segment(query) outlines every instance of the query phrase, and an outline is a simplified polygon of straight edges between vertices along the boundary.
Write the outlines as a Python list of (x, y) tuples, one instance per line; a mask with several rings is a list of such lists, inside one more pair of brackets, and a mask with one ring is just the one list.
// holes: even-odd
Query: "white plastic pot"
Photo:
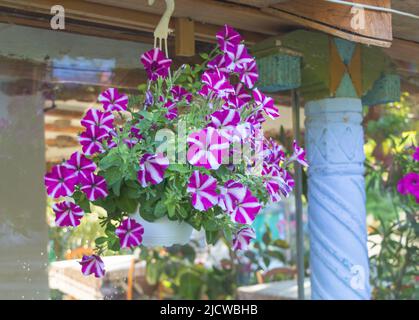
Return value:
[(157, 220), (153, 222), (149, 222), (143, 219), (138, 211), (131, 216), (144, 227), (144, 231), (142, 244), (147, 247), (151, 247), (160, 246), (169, 247), (176, 244), (183, 245), (189, 242), (193, 230), (192, 226), (185, 222), (173, 221), (169, 220), (166, 216)]

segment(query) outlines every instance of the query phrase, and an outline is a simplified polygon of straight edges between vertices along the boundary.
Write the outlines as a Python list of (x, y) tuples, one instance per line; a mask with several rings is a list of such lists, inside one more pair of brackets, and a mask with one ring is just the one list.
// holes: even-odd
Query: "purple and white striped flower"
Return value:
[(251, 62), (243, 64), (242, 68), (238, 69), (240, 81), (246, 85), (249, 89), (252, 89), (257, 81), (259, 77), (256, 61), (254, 59)]
[(247, 104), (237, 96), (230, 94), (227, 99), (225, 104), (223, 106), (224, 109), (228, 109), (230, 108), (237, 109), (241, 109)]
[(253, 196), (250, 190), (246, 188), (246, 192), (244, 196), (243, 196), (238, 199), (233, 204), (233, 210), (229, 212), (232, 220), (238, 223), (245, 224), (251, 224), (254, 220), (256, 216), (259, 212), (261, 208), (261, 204), (259, 203), (257, 198)]
[(159, 77), (166, 78), (169, 72), (170, 67), (173, 60), (167, 58), (163, 52), (159, 48), (154, 48), (144, 53), (141, 57), (141, 61), (145, 69), (148, 76), (149, 80), (154, 81)]
[(136, 222), (136, 220), (131, 218), (127, 218), (122, 222), (115, 232), (117, 236), (118, 236), (120, 240), (120, 244), (121, 248), (128, 248), (138, 246), (142, 243), (142, 237), (144, 232), (144, 228), (141, 224)]
[(256, 239), (256, 235), (254, 229), (250, 227), (240, 229), (233, 238), (233, 244), (232, 249), (236, 251), (237, 250), (243, 250), (243, 251), (247, 250), (250, 243), (252, 239)]
[(182, 87), (178, 85), (179, 86), (174, 86), (170, 91), (173, 97), (173, 101), (175, 102), (179, 102), (183, 100), (184, 99), (188, 104), (191, 103), (192, 99), (192, 94)]
[(187, 192), (192, 194), (192, 204), (194, 208), (200, 211), (205, 211), (214, 206), (218, 203), (217, 184), (217, 180), (209, 175), (203, 174), (198, 171), (194, 171), (191, 176), (187, 188)]
[(239, 182), (235, 182), (234, 180), (228, 180), (223, 187), (220, 187), (220, 192), (218, 205), (225, 211), (229, 212), (233, 211), (235, 207), (235, 203), (239, 201), (239, 199), (244, 198), (248, 189), (244, 185)]
[(208, 69), (218, 70), (223, 73), (226, 74), (230, 73), (231, 71), (228, 67), (231, 63), (231, 59), (225, 54), (220, 54), (218, 55), (210, 61), (207, 64)]
[(96, 153), (100, 153), (104, 151), (103, 145), (102, 144), (104, 140), (108, 138), (108, 133), (107, 131), (96, 126), (89, 126), (84, 132), (79, 135), (79, 141), (82, 146), (82, 150), (84, 154), (90, 156)]
[(95, 173), (90, 173), (85, 176), (82, 176), (80, 180), (81, 186), (81, 191), (86, 194), (87, 199), (91, 201), (95, 201), (101, 198), (105, 198), (108, 194), (107, 184), (105, 179), (101, 176), (93, 174)]
[(168, 109), (167, 110), (167, 114), (166, 112), (165, 116), (168, 120), (172, 120), (176, 118), (178, 115), (178, 109), (176, 103), (176, 102), (169, 100), (164, 104), (164, 108)]
[(253, 96), (257, 107), (264, 110), (264, 111), (270, 118), (274, 119), (279, 117), (280, 116), (278, 110), (278, 109), (274, 104), (274, 100), (271, 98), (264, 95), (259, 89), (255, 88), (253, 91)]
[(244, 87), (243, 83), (238, 83), (234, 89), (235, 89), (235, 96), (241, 100), (245, 103), (247, 103), (251, 101), (252, 97), (247, 91)]
[(101, 102), (105, 111), (125, 111), (127, 110), (128, 100), (128, 96), (124, 94), (119, 93), (119, 91), (115, 88), (109, 88), (109, 89), (101, 93), (98, 98), (99, 102)]
[(56, 216), (55, 222), (57, 226), (62, 227), (67, 227), (71, 226), (75, 227), (79, 225), (80, 221), (84, 214), (83, 210), (75, 204), (69, 201), (65, 201), (53, 204), (52, 208)]
[(160, 153), (158, 154), (150, 154), (148, 153), (143, 155), (140, 161), (140, 168), (138, 172), (138, 179), (142, 187), (146, 187), (149, 183), (153, 185), (158, 184), (163, 181), (164, 174), (169, 165), (169, 161), (167, 157)]
[(94, 172), (97, 168), (95, 163), (91, 160), (87, 158), (82, 154), (79, 152), (74, 152), (70, 157), (63, 165), (66, 168), (76, 173), (77, 178), (79, 179), (84, 175)]
[(223, 97), (228, 96), (228, 94), (234, 93), (234, 89), (227, 79), (224, 74), (223, 74), (218, 70), (210, 70), (212, 71), (207, 71), (202, 74), (201, 80), (205, 85), (202, 92), (206, 90), (210, 92), (214, 92), (219, 97)]
[(236, 127), (240, 121), (240, 113), (235, 110), (220, 110), (215, 112), (210, 115), (211, 123), (210, 121), (209, 126), (218, 129), (221, 135), (225, 137), (229, 141), (231, 141)]
[(89, 109), (84, 117), (81, 121), (81, 125), (85, 127), (85, 128), (89, 128), (91, 126), (96, 126), (108, 132), (113, 129), (113, 125), (114, 117), (112, 113), (110, 112), (101, 112), (101, 111), (97, 109), (92, 108), (90, 109)]
[(286, 183), (283, 179), (280, 173), (278, 168), (271, 166), (264, 166), (262, 170), (262, 174), (264, 178), (264, 185), (269, 194), (271, 202), (277, 202), (281, 200), (280, 191), (283, 195), (284, 193), (288, 194), (288, 190), (289, 188)]
[(271, 138), (270, 140), (264, 141), (263, 147), (264, 157), (264, 161), (270, 165), (273, 165), (278, 166), (280, 162), (281, 162), (285, 160), (285, 154), (283, 150), (283, 149), (284, 148)]
[(47, 193), (49, 197), (56, 198), (70, 196), (74, 193), (75, 186), (78, 182), (77, 176), (73, 170), (68, 169), (62, 165), (56, 165), (51, 168), (51, 171), (44, 176), (44, 181), (46, 188)]
[(215, 170), (219, 168), (223, 160), (228, 154), (229, 145), (228, 140), (224, 137), (215, 129), (211, 127), (208, 127), (197, 132), (193, 133), (188, 136), (187, 141), (189, 144), (189, 148), (187, 154), (187, 159), (189, 163), (195, 166)]
[(228, 49), (226, 52), (231, 61), (231, 62), (228, 66), (229, 69), (234, 71), (237, 72), (242, 69), (243, 69), (245, 64), (250, 63), (255, 59), (251, 56), (250, 56), (245, 45), (241, 44), (238, 45)]
[(270, 196), (271, 202), (276, 202), (281, 200), (281, 193), (284, 197), (288, 197), (292, 190), (294, 186), (294, 181), (291, 175), (284, 169), (279, 167), (273, 166), (267, 166), (265, 165), (262, 170), (262, 175), (264, 179), (264, 184)]
[(240, 44), (241, 40), (242, 40), (240, 35), (235, 29), (228, 25), (224, 25), (220, 31), (216, 34), (216, 38), (220, 48), (223, 51), (225, 51)]
[(261, 110), (257, 110), (249, 116), (247, 117), (245, 121), (249, 123), (255, 128), (260, 128), (262, 123), (266, 121), (265, 117), (263, 115)]
[(84, 255), (82, 259), (79, 263), (82, 267), (82, 271), (83, 275), (87, 276), (91, 274), (94, 274), (96, 278), (102, 278), (105, 274), (105, 266), (101, 258), (97, 255), (86, 256)]
[(305, 157), (305, 151), (303, 148), (299, 147), (296, 141), (294, 140), (293, 144), (293, 148), (294, 150), (293, 154), (288, 160), (288, 162), (296, 161), (302, 165), (303, 166), (308, 167), (308, 165), (307, 161)]

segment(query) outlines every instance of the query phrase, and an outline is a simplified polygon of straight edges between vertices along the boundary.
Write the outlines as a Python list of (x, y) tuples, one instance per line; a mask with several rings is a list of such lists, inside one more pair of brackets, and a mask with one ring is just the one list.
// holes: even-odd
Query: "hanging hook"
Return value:
[[(168, 47), (167, 42), (168, 36), (172, 31), (169, 26), (170, 19), (174, 11), (175, 7), (175, 0), (165, 0), (166, 5), (166, 9), (163, 15), (154, 31), (154, 48), (158, 47), (161, 51), (163, 47), (163, 41), (164, 43), (164, 47), (166, 56), (169, 57), (168, 51)], [(155, 0), (148, 0), (148, 5), (152, 6), (155, 2)]]

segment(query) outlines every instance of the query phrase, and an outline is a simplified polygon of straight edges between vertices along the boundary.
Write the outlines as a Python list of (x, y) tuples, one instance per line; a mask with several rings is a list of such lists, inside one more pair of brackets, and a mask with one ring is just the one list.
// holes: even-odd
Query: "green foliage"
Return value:
[(257, 242), (253, 244), (253, 249), (245, 252), (245, 256), (250, 259), (251, 262), (256, 265), (258, 270), (265, 270), (270, 268), (272, 262), (276, 260), (285, 263), (285, 264), (289, 262), (285, 259), (284, 250), (289, 249), (289, 245), (286, 241), (279, 239), (272, 239), (272, 233), (270, 227), (266, 223), (266, 230), (262, 237), (262, 242)]
[(370, 236), (373, 254), (370, 258), (371, 274), (370, 278), (373, 289), (373, 296), (377, 299), (417, 299), (416, 278), (419, 274), (417, 268), (419, 261), (417, 253), (419, 228), (417, 218), (418, 206), (413, 197), (409, 195), (402, 195), (397, 192), (397, 182), (408, 172), (418, 172), (418, 163), (413, 161), (410, 147), (417, 144), (416, 137), (418, 124), (414, 120), (416, 116), (406, 93), (399, 103), (379, 108), (380, 115), (365, 122), (367, 141), (365, 147), (367, 158), (366, 165), (367, 211), (374, 219), (370, 226)]

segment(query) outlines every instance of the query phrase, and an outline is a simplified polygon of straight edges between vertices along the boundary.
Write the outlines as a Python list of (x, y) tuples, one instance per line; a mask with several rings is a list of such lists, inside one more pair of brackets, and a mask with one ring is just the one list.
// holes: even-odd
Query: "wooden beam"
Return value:
[[(140, 7), (134, 10), (126, 6), (127, 1), (94, 1), (72, 0), (60, 0), (60, 5), (64, 6), (67, 19), (71, 19), (93, 23), (106, 26), (110, 26), (137, 31), (152, 32), (158, 23), (164, 8), (157, 4), (151, 7), (147, 5), (147, 1), (139, 1)], [(36, 13), (50, 16), (50, 7), (58, 3), (54, 0), (0, 0), (0, 7), (10, 8), (33, 14)], [(219, 25), (202, 20), (196, 19), (195, 30), (196, 39), (202, 41), (209, 42), (215, 42), (215, 34), (218, 30), (220, 25), (224, 24), (226, 20), (225, 21), (222, 16), (218, 18)], [(268, 27), (260, 28), (255, 28), (254, 30), (247, 28), (241, 32), (243, 36), (249, 44), (253, 44), (265, 37), (262, 30), (268, 31)], [(43, 22), (35, 22), (36, 26), (50, 29), (50, 25)], [(78, 28), (78, 32), (82, 34), (86, 28), (86, 32), (92, 32), (86, 27)], [(270, 34), (274, 34), (272, 30), (273, 19), (269, 17), (271, 29)], [(172, 20), (169, 27), (174, 29), (176, 24)], [(259, 21), (263, 20), (263, 14), (259, 12)], [(182, 17), (189, 16), (194, 17), (193, 15), (183, 14)], [(26, 25), (30, 22), (19, 20)], [(233, 14), (234, 10), (230, 9), (228, 13)], [(196, 2), (191, 6), (196, 9)], [(148, 9), (141, 12), (141, 8)], [(105, 32), (103, 36), (108, 36)]]
[(186, 18), (176, 18), (175, 29), (175, 50), (176, 56), (182, 56), (189, 57), (195, 55), (195, 40), (194, 21), (190, 19)]
[(84, 128), (80, 126), (70, 126), (62, 127), (62, 126), (51, 123), (46, 123), (45, 126), (45, 131), (57, 132), (68, 133), (75, 133), (77, 134), (82, 132), (83, 130), (84, 132)]
[(77, 111), (73, 110), (53, 109), (50, 109), (46, 114), (46, 116), (51, 116), (58, 117), (64, 119), (69, 119), (71, 120), (76, 119), (78, 120), (82, 118), (84, 114), (84, 112)]
[(269, 7), (269, 6), (285, 2), (290, 1), (292, 0), (226, 0), (229, 2), (235, 3), (243, 5), (251, 6), (260, 8), (265, 7)]
[(77, 139), (76, 138), (69, 136), (61, 135), (59, 136), (58, 136), (54, 139), (46, 139), (45, 141), (47, 146), (50, 147), (66, 148), (71, 147), (75, 147), (79, 146), (79, 143)]
[[(327, 33), (348, 40), (369, 45), (374, 45), (384, 47), (390, 47), (392, 39), (391, 14), (389, 13), (374, 11), (365, 9), (364, 13), (365, 20), (364, 27), (354, 29), (351, 22), (354, 16), (351, 12), (351, 7), (317, 0), (296, 0), (266, 8), (260, 10), (276, 17), (287, 19), (307, 27)], [(361, 2), (386, 7), (390, 7), (390, 0), (385, 0), (381, 1), (375, 0), (360, 1)]]

